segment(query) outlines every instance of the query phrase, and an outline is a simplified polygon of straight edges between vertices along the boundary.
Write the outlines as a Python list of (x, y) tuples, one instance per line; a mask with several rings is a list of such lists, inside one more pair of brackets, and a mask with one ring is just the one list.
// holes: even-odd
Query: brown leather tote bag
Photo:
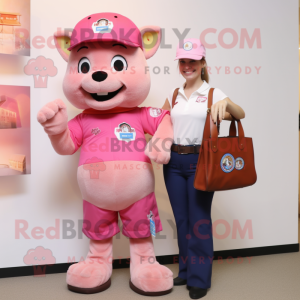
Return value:
[[(244, 136), (244, 131), (240, 120), (233, 118), (229, 131), (229, 136), (225, 137), (218, 137), (218, 129), (211, 119), (211, 109), (214, 87), (209, 90), (208, 105), (206, 120), (203, 133), (203, 137), (200, 149), (194, 181), (194, 187), (199, 190), (206, 191), (221, 191), (241, 188), (253, 185), (257, 179), (254, 160), (254, 152), (252, 138)], [(236, 134), (236, 128), (235, 121), (238, 125), (238, 137)]]

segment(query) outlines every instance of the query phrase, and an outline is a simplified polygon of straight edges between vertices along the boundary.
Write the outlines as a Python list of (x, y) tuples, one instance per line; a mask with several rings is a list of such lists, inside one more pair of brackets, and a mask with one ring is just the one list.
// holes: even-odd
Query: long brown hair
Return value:
[[(201, 71), (201, 79), (207, 81), (205, 82), (209, 83), (209, 75), (207, 69), (206, 65), (204, 68), (204, 73), (203, 75)], [(202, 61), (206, 62), (206, 60), (204, 56), (200, 61)]]

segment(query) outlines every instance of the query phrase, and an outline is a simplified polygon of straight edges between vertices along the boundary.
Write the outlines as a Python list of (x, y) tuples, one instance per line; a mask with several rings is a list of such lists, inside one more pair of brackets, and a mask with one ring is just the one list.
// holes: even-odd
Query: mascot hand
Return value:
[(149, 142), (146, 147), (145, 149), (145, 153), (150, 159), (159, 164), (166, 164), (169, 162), (170, 158), (170, 147), (172, 143), (173, 142), (167, 141), (169, 140), (165, 141), (161, 138), (157, 138), (153, 137)]
[(38, 122), (44, 127), (45, 132), (49, 135), (56, 135), (61, 133), (67, 129), (67, 125), (68, 119), (67, 113), (66, 106), (62, 100), (58, 99), (48, 103), (42, 108), (40, 110), (38, 113), (37, 118)]

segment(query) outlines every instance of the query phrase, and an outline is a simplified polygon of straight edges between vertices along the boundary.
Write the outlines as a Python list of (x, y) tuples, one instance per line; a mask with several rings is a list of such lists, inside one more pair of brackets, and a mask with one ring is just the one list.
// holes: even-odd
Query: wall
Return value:
[[(211, 86), (219, 88), (246, 111), (246, 117), (243, 123), (246, 136), (253, 137), (258, 180), (254, 186), (236, 190), (215, 193), (212, 215), (213, 222), (219, 222), (214, 239), (214, 250), (235, 249), (298, 243), (298, 124), (298, 101), (298, 64), (297, 41), (298, 31), (298, 1), (253, 0), (249, 2), (235, 0), (195, 1), (183, 2), (178, 0), (170, 1), (138, 1), (87, 1), (70, 0), (61, 1), (57, 0), (45, 1), (31, 0), (31, 37), (41, 36), (47, 40), (57, 28), (72, 28), (82, 18), (92, 13), (104, 11), (115, 11), (132, 19), (139, 27), (149, 24), (158, 25), (165, 29), (165, 43), (172, 48), (160, 48), (155, 56), (149, 60), (152, 82), (151, 91), (143, 105), (161, 107), (171, 89), (182, 84), (183, 80), (178, 73), (177, 63), (173, 61), (178, 40), (172, 28), (177, 28), (182, 33), (185, 28), (191, 28), (187, 37), (198, 37), (205, 29), (214, 28), (217, 32), (206, 34), (206, 42), (217, 44), (215, 48), (207, 49), (207, 61), (211, 69)], [(31, 59), (41, 55), (53, 60), (59, 72), (55, 77), (49, 77), (47, 88), (35, 88), (32, 76), (25, 75), (23, 69), (30, 58), (0, 55), (0, 83), (5, 84), (31, 86), (31, 152), (32, 156), (31, 175), (0, 178), (0, 267), (24, 266), (23, 258), (28, 250), (41, 246), (51, 249), (57, 263), (68, 262), (69, 258), (77, 260), (86, 255), (89, 242), (78, 229), (82, 215), (82, 201), (76, 178), (76, 172), (79, 153), (66, 157), (57, 155), (52, 148), (47, 136), (36, 120), (37, 111), (49, 101), (60, 98), (67, 104), (69, 119), (81, 112), (67, 102), (62, 90), (62, 85), (66, 64), (56, 50), (40, 44), (31, 48)], [(154, 165), (156, 180), (156, 194), (165, 238), (155, 238), (156, 255), (163, 255), (179, 253), (172, 226), (174, 219), (164, 185), (161, 166)], [(129, 256), (128, 240), (120, 234), (114, 238), (114, 258)], [(250, 38), (255, 30), (261, 36), (261, 49), (256, 41), (251, 48), (246, 42), (244, 48), (240, 48), (241, 32), (247, 32)], [(74, 223), (76, 232), (75, 238), (63, 238), (61, 229), (67, 220)], [(56, 225), (59, 234), (54, 238), (41, 233), (33, 237), (31, 230), (37, 226), (40, 233)], [(225, 46), (233, 41), (231, 33), (224, 34), (224, 45), (220, 36), (221, 31), (227, 28), (236, 33), (238, 43), (232, 48)], [(16, 220), (23, 220), (28, 236), (15, 236)], [(237, 228), (232, 224), (249, 225), (245, 237), (238, 233), (235, 239), (233, 234)], [(154, 66), (170, 67), (170, 74), (153, 74)], [(229, 123), (221, 127), (221, 135), (227, 134)], [(235, 67), (241, 67), (241, 75), (234, 72)], [(245, 74), (245, 67), (251, 67), (251, 73)]]

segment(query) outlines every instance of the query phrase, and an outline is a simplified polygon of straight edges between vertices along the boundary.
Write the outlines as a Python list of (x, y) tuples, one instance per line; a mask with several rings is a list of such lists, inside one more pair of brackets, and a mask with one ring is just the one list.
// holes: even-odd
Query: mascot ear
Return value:
[(145, 26), (140, 28), (141, 35), (144, 49), (144, 54), (146, 58), (147, 59), (148, 59), (153, 56), (156, 52), (160, 44), (161, 40), (161, 28), (157, 26), (153, 26), (149, 25), (151, 26)]
[(70, 34), (68, 35), (66, 35), (66, 33), (59, 31), (58, 31), (54, 33), (54, 37), (55, 45), (58, 51), (62, 57), (67, 63), (69, 59), (70, 52), (68, 49), (70, 46), (70, 38), (71, 32), (67, 32)]

